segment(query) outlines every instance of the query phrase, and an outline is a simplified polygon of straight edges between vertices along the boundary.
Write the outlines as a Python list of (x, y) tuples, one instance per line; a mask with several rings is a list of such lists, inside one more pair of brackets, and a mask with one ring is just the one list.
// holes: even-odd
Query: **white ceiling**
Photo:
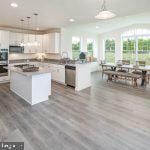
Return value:
[[(27, 17), (25, 16), (29, 16), (33, 17), (33, 15), (32, 14), (36, 12), (39, 13), (39, 23), (40, 29), (44, 30), (47, 29), (51, 28), (62, 27), (74, 24), (84, 24), (96, 22), (99, 22), (94, 17), (98, 12), (99, 9), (102, 2), (102, 0), (0, 0), (0, 24), (3, 25), (7, 25), (17, 27), (20, 25), (19, 19)], [(117, 14), (117, 17), (120, 17), (132, 15), (148, 11), (150, 10), (150, 0), (106, 0), (107, 8)], [(19, 6), (18, 8), (14, 8), (10, 7), (10, 2), (16, 2)], [(76, 20), (75, 23), (72, 23), (68, 22), (69, 18), (73, 18)]]
[[(72, 30), (78, 32), (86, 33), (99, 34), (108, 32), (119, 29), (131, 26), (139, 26), (137, 27), (143, 26), (147, 28), (150, 28), (150, 10), (149, 12), (141, 13), (142, 14), (131, 15), (123, 17), (119, 17), (114, 19), (102, 21), (100, 22), (91, 23), (87, 24), (72, 26), (71, 26), (67, 29)], [(96, 28), (97, 27), (99, 28)]]

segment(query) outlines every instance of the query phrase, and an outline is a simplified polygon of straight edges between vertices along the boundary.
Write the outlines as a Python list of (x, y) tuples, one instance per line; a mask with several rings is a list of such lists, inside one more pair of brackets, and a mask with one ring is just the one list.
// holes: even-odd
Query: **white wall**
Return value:
[(140, 28), (146, 29), (150, 29), (150, 25), (148, 24), (137, 24), (139, 25), (134, 25), (123, 28), (109, 32), (101, 34), (98, 37), (98, 50), (99, 48), (98, 55), (98, 59), (101, 60), (105, 60), (105, 49), (104, 42), (105, 40), (111, 38), (109, 39), (114, 39), (115, 41), (115, 49), (116, 47), (115, 53), (116, 51), (114, 58), (115, 56), (116, 63), (118, 59), (119, 60), (122, 60), (122, 39), (121, 37), (122, 33), (126, 32), (126, 31), (139, 28), (142, 29)]
[(91, 38), (94, 39), (95, 43), (94, 44), (94, 57), (98, 57), (98, 35), (85, 32), (80, 31), (79, 29), (71, 28), (62, 28), (61, 31), (61, 51), (69, 52), (68, 53), (69, 57), (72, 58), (72, 37), (75, 36), (80, 37), (81, 39), (81, 50), (85, 52), (87, 52), (87, 38)]

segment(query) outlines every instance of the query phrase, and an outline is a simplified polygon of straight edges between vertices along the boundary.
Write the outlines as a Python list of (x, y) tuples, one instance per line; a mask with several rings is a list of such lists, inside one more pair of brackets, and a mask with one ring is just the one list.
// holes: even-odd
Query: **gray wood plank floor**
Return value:
[(9, 84), (0, 84), (0, 142), (9, 139), (9, 135), (16, 131), (20, 133), (33, 150), (149, 150), (150, 148), (150, 89), (137, 89), (129, 88), (115, 84), (108, 84), (100, 79), (100, 74), (95, 72), (92, 76), (92, 88), (89, 88), (80, 92), (76, 92), (72, 89), (56, 83), (52, 83), (52, 95), (48, 101), (39, 104), (32, 107), (30, 106), (20, 98), (9, 90)]

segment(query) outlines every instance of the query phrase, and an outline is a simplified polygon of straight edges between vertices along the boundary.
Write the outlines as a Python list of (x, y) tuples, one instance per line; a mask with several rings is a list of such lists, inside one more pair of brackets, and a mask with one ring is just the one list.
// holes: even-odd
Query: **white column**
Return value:
[(118, 34), (116, 35), (114, 41), (115, 39), (115, 62), (119, 61), (117, 60), (122, 60), (123, 56), (122, 58), (123, 54), (122, 41), (121, 36), (122, 35)]
[(104, 60), (105, 58), (105, 52), (104, 47), (105, 49), (104, 42), (104, 38), (101, 36), (99, 36), (98, 41), (98, 59), (100, 60)]
[(87, 52), (87, 36), (85, 35), (84, 34), (81, 38), (81, 52)]

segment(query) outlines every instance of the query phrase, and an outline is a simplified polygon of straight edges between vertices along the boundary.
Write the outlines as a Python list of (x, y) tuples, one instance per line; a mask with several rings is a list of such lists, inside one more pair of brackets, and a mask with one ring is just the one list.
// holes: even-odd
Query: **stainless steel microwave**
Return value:
[(24, 47), (15, 45), (10, 45), (9, 48), (9, 53), (24, 53)]

